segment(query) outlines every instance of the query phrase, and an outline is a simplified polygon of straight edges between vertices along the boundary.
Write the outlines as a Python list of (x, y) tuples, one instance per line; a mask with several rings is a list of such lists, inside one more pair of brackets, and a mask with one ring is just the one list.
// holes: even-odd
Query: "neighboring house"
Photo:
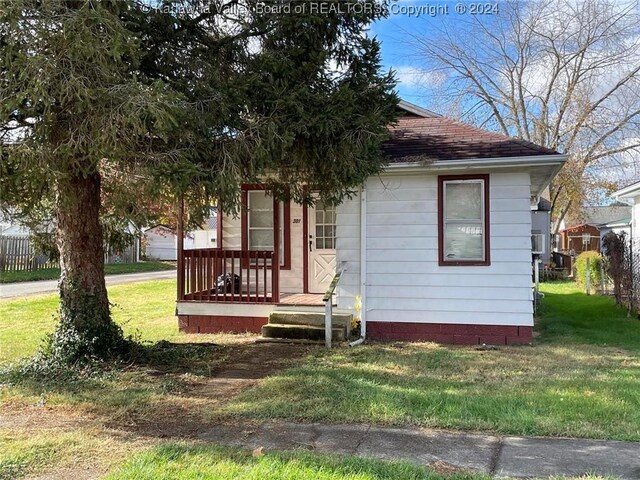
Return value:
[[(145, 242), (145, 255), (148, 260), (176, 261), (177, 257), (177, 237), (176, 233), (172, 228), (165, 225), (156, 225), (147, 229), (144, 234)], [(184, 249), (204, 249), (217, 247), (218, 225), (217, 211), (213, 210), (211, 215), (205, 222), (202, 229), (189, 231), (185, 236), (184, 241)]]
[(541, 259), (544, 264), (550, 263), (551, 259), (550, 249), (551, 241), (551, 202), (545, 198), (541, 198), (535, 205), (531, 207), (531, 229), (532, 253), (534, 257)]
[(602, 225), (606, 225), (610, 223), (618, 223), (623, 220), (630, 218), (631, 212), (631, 206), (619, 203), (612, 204), (614, 205), (587, 207), (583, 211), (584, 218), (583, 222), (580, 222), (598, 226)]
[(206, 219), (200, 230), (193, 230), (188, 233), (193, 237), (193, 248), (217, 248), (218, 224), (217, 208), (213, 208), (211, 215), (208, 219)]
[(180, 329), (187, 332), (254, 331), (273, 332), (292, 337), (303, 317), (297, 312), (322, 312), (322, 296), (338, 269), (344, 269), (335, 297), (336, 311), (361, 318), (363, 335), (376, 340), (423, 340), (463, 344), (496, 344), (529, 343), (532, 339), (533, 315), (532, 292), (532, 205), (537, 203), (542, 192), (567, 158), (546, 148), (462, 124), (405, 102), (399, 103), (404, 115), (391, 127), (392, 137), (383, 147), (389, 161), (383, 174), (367, 179), (356, 196), (335, 207), (317, 202), (314, 207), (277, 202), (259, 185), (245, 185), (242, 192), (241, 218), (223, 217), (219, 249), (184, 251), (178, 271), (179, 298), (176, 306)]
[(617, 203), (612, 205), (604, 206), (588, 207), (584, 209), (585, 222), (594, 225), (598, 228), (600, 235), (600, 243), (602, 239), (608, 232), (620, 233), (624, 232), (630, 235), (631, 213), (631, 207), (628, 205)]
[(7, 222), (8, 223), (0, 223), (0, 236), (9, 237), (16, 237), (25, 238), (30, 236), (30, 230), (26, 227), (20, 225)]
[(630, 213), (628, 217), (623, 218), (606, 223), (598, 225), (598, 228), (600, 232), (600, 237), (601, 239), (610, 232), (617, 234), (625, 233), (629, 237), (631, 233), (631, 218)]
[[(176, 261), (177, 257), (177, 236), (175, 231), (170, 227), (163, 225), (157, 225), (146, 230), (144, 234), (145, 242), (145, 258), (149, 260), (168, 261)], [(197, 245), (195, 241), (195, 232), (188, 232), (183, 239), (185, 249), (202, 248), (211, 248), (205, 243), (206, 235), (197, 235), (201, 242)], [(207, 234), (207, 231), (196, 231), (203, 233)]]
[(144, 231), (144, 239), (145, 243), (144, 250), (145, 259), (152, 260), (176, 261), (177, 257), (177, 239), (175, 231), (169, 227), (164, 225), (156, 225)]
[[(26, 238), (31, 236), (32, 232), (30, 228), (14, 220), (9, 216), (5, 216), (5, 214), (0, 211), (0, 237)], [(54, 223), (50, 221), (48, 222), (43, 222), (39, 227), (39, 232), (52, 232), (54, 228)]]
[[(0, 239), (3, 243), (0, 247), (0, 269), (9, 264), (19, 265), (21, 269), (28, 270), (40, 268), (51, 268), (57, 266), (57, 260), (50, 260), (49, 255), (38, 250), (38, 245), (33, 242), (34, 235), (48, 235), (53, 243), (55, 232), (55, 224), (53, 220), (39, 225), (38, 230), (34, 231), (27, 227), (13, 222), (6, 218), (0, 216)], [(105, 250), (104, 261), (109, 264), (122, 263), (135, 263), (139, 261), (139, 244), (137, 240), (122, 251), (111, 248), (105, 242)], [(136, 234), (131, 224), (128, 233)]]
[(613, 196), (618, 199), (629, 202), (631, 203), (630, 226), (630, 235), (634, 242), (640, 243), (640, 181), (639, 181), (625, 187), (615, 192)]

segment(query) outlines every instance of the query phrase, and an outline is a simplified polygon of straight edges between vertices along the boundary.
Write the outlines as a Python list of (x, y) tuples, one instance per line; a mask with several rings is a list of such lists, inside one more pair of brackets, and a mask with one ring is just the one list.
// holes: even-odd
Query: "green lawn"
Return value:
[[(130, 264), (109, 264), (105, 265), (105, 274), (109, 275), (114, 274), (141, 273), (145, 272), (167, 270), (175, 269), (175, 263), (155, 261), (146, 261)], [(50, 268), (34, 271), (0, 272), (0, 283), (7, 283), (46, 280), (54, 280), (60, 277), (60, 268)]]
[[(114, 316), (127, 332), (147, 341), (167, 340), (178, 344), (156, 346), (151, 362), (83, 381), (0, 384), (0, 404), (9, 411), (34, 408), (41, 400), (48, 406), (42, 414), (42, 426), (35, 432), (13, 427), (0, 427), (0, 479), (17, 478), (29, 474), (98, 463), (102, 471), (111, 470), (108, 479), (185, 478), (325, 478), (329, 479), (442, 478), (437, 472), (405, 464), (393, 464), (353, 458), (318, 456), (307, 453), (282, 454), (272, 453), (257, 458), (238, 450), (156, 440), (144, 433), (144, 425), (163, 425), (174, 417), (197, 426), (223, 416), (332, 422), (365, 422), (383, 425), (415, 425), (529, 435), (558, 435), (640, 441), (640, 321), (628, 318), (609, 298), (585, 296), (569, 283), (543, 284), (545, 298), (536, 330), (539, 334), (535, 347), (503, 347), (491, 350), (423, 344), (376, 344), (319, 352), (296, 366), (263, 380), (228, 404), (221, 403), (215, 394), (202, 395), (207, 379), (228, 354), (238, 336), (180, 335), (174, 314), (175, 279), (111, 286), (109, 290)], [(34, 353), (44, 336), (54, 328), (57, 296), (53, 294), (0, 301), (0, 363), (12, 362)], [(71, 427), (61, 430), (47, 424), (48, 411), (68, 417)], [(141, 425), (142, 433), (116, 433), (114, 425)], [(94, 421), (73, 427), (76, 418), (88, 414)], [(478, 480), (482, 475), (460, 474), (451, 478)]]
[(563, 436), (640, 440), (640, 321), (629, 317), (608, 298), (584, 295), (568, 282), (542, 284), (545, 297), (537, 330), (540, 334), (535, 347), (501, 347), (495, 350), (481, 350), (471, 347), (455, 347), (432, 344), (376, 344), (318, 354), (304, 363), (261, 381), (257, 387), (244, 392), (223, 410), (224, 414), (255, 419), (275, 419), (329, 422), (368, 422), (384, 425), (417, 425), (429, 427), (487, 431), (521, 435)]
[(165, 480), (190, 480), (223, 479), (246, 480), (268, 479), (315, 480), (439, 480), (443, 479), (458, 480), (490, 480), (488, 475), (470, 473), (442, 474), (404, 462), (384, 462), (375, 460), (344, 456), (319, 455), (306, 452), (280, 453), (269, 452), (258, 457), (242, 450), (212, 446), (181, 444), (169, 444), (151, 450), (134, 457), (108, 475), (105, 480), (153, 480), (161, 478)]
[(621, 348), (637, 357), (640, 353), (640, 321), (638, 317), (628, 316), (627, 311), (616, 307), (612, 298), (595, 295), (587, 296), (570, 281), (562, 282), (541, 284), (541, 290), (545, 295), (542, 307), (542, 317), (536, 329), (541, 335), (540, 340), (540, 345), (589, 345), (603, 347)]
[[(511, 434), (565, 436), (640, 440), (640, 321), (629, 317), (608, 298), (581, 294), (570, 282), (542, 284), (545, 297), (536, 331), (539, 335), (535, 347), (502, 347), (496, 350), (479, 351), (472, 347), (451, 347), (427, 343), (409, 344), (374, 344), (348, 349), (336, 349), (328, 353), (322, 351), (295, 367), (261, 381), (257, 387), (246, 392), (217, 414), (258, 419), (280, 419), (334, 422), (371, 422), (384, 425), (410, 425), (498, 432)], [(109, 287), (114, 316), (127, 333), (138, 333), (142, 340), (193, 341), (205, 337), (179, 334), (174, 313), (175, 280), (165, 280)], [(0, 363), (15, 360), (33, 353), (46, 333), (53, 329), (57, 297), (50, 295), (0, 301)], [(77, 401), (77, 397), (66, 395), (58, 401)], [(143, 388), (140, 393), (146, 400), (149, 390)], [(141, 409), (150, 404), (144, 399)]]
[[(11, 385), (12, 377), (0, 378), (0, 413), (10, 420), (8, 426), (0, 420), (0, 480), (13, 480), (31, 474), (69, 469), (71, 474), (55, 474), (54, 478), (69, 478), (89, 467), (104, 471), (122, 462), (125, 458), (150, 446), (153, 435), (135, 434), (126, 430), (136, 428), (137, 424), (165, 426), (168, 418), (198, 424), (203, 414), (213, 409), (219, 400), (213, 395), (205, 400), (197, 394), (190, 396), (184, 393), (204, 383), (226, 358), (229, 346), (242, 338), (219, 335), (186, 335), (178, 332), (175, 305), (176, 282), (172, 279), (110, 286), (109, 291), (114, 317), (127, 334), (135, 334), (143, 342), (170, 341), (148, 347), (145, 361), (96, 376), (62, 381), (57, 379), (32, 381), (27, 379)], [(15, 362), (34, 353), (47, 333), (54, 329), (58, 299), (56, 293), (0, 301), (0, 365)], [(33, 429), (25, 428), (24, 416), (38, 415), (38, 422)], [(19, 419), (15, 425), (10, 422), (13, 417)]]
[[(178, 332), (175, 310), (176, 282), (174, 279), (161, 280), (109, 286), (109, 298), (113, 305), (112, 310), (114, 319), (123, 326), (126, 334), (139, 334), (142, 340), (155, 341), (163, 340), (172, 341), (187, 341), (193, 337)], [(0, 363), (16, 360), (34, 353), (46, 334), (53, 331), (58, 300), (57, 294), (47, 294), (0, 301)]]

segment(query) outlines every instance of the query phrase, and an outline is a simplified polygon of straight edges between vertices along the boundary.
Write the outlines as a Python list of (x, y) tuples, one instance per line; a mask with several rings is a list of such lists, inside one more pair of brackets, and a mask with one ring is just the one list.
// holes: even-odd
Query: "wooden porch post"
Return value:
[(181, 193), (178, 203), (177, 234), (177, 300), (184, 300), (184, 285), (185, 279), (184, 256), (184, 247), (183, 243), (184, 235), (184, 198)]
[(273, 218), (274, 232), (274, 252), (272, 262), (272, 303), (279, 303), (279, 282), (280, 262), (279, 258), (280, 246), (280, 229), (279, 202), (274, 196), (273, 201), (273, 208), (274, 214)]

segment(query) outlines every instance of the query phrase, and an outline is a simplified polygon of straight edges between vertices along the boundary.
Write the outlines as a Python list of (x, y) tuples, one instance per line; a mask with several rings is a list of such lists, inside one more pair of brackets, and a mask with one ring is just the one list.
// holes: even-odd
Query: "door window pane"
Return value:
[(334, 206), (326, 204), (319, 199), (316, 203), (315, 219), (316, 221), (315, 233), (316, 237), (315, 245), (317, 249), (335, 249), (335, 233), (336, 211)]

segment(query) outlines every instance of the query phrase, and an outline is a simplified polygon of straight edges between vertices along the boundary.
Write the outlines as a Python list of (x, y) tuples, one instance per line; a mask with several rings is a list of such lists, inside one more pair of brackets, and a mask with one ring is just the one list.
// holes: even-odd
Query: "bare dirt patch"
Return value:
[(3, 404), (0, 414), (0, 428), (5, 429), (34, 430), (53, 429), (70, 430), (81, 427), (90, 425), (96, 420), (91, 415), (85, 414), (81, 414), (73, 409), (61, 407), (48, 407), (32, 405)]
[(125, 425), (117, 422), (108, 425), (113, 428), (122, 428), (142, 436), (168, 438), (196, 438), (212, 424), (210, 418), (213, 412), (244, 390), (253, 386), (261, 379), (290, 365), (319, 347), (315, 345), (272, 343), (258, 343), (249, 341), (232, 346), (226, 359), (210, 376), (201, 376), (190, 380), (187, 389), (179, 395), (167, 397), (159, 408), (131, 418)]
[[(192, 372), (183, 360), (177, 369), (169, 363), (163, 368), (139, 367), (133, 366), (125, 374), (126, 382), (139, 381), (150, 386), (150, 400), (140, 408), (134, 406), (136, 399), (111, 407), (85, 400), (75, 405), (60, 403), (54, 405), (33, 403), (33, 397), (13, 398), (3, 404), (0, 413), (0, 430), (22, 438), (28, 438), (31, 434), (58, 437), (63, 447), (72, 452), (67, 460), (35, 466), (25, 471), (30, 479), (60, 479), (64, 478), (89, 479), (98, 478), (114, 465), (119, 463), (132, 453), (167, 440), (195, 439), (215, 423), (215, 411), (242, 391), (256, 384), (260, 379), (288, 366), (317, 349), (315, 345), (268, 343), (255, 343), (255, 336), (223, 342), (210, 350), (222, 360), (211, 364), (211, 370)], [(64, 439), (70, 434), (77, 436), (70, 447)], [(169, 385), (167, 392), (159, 392), (159, 386)], [(89, 438), (89, 444), (84, 446), (84, 438)], [(73, 403), (73, 394), (66, 394)]]

